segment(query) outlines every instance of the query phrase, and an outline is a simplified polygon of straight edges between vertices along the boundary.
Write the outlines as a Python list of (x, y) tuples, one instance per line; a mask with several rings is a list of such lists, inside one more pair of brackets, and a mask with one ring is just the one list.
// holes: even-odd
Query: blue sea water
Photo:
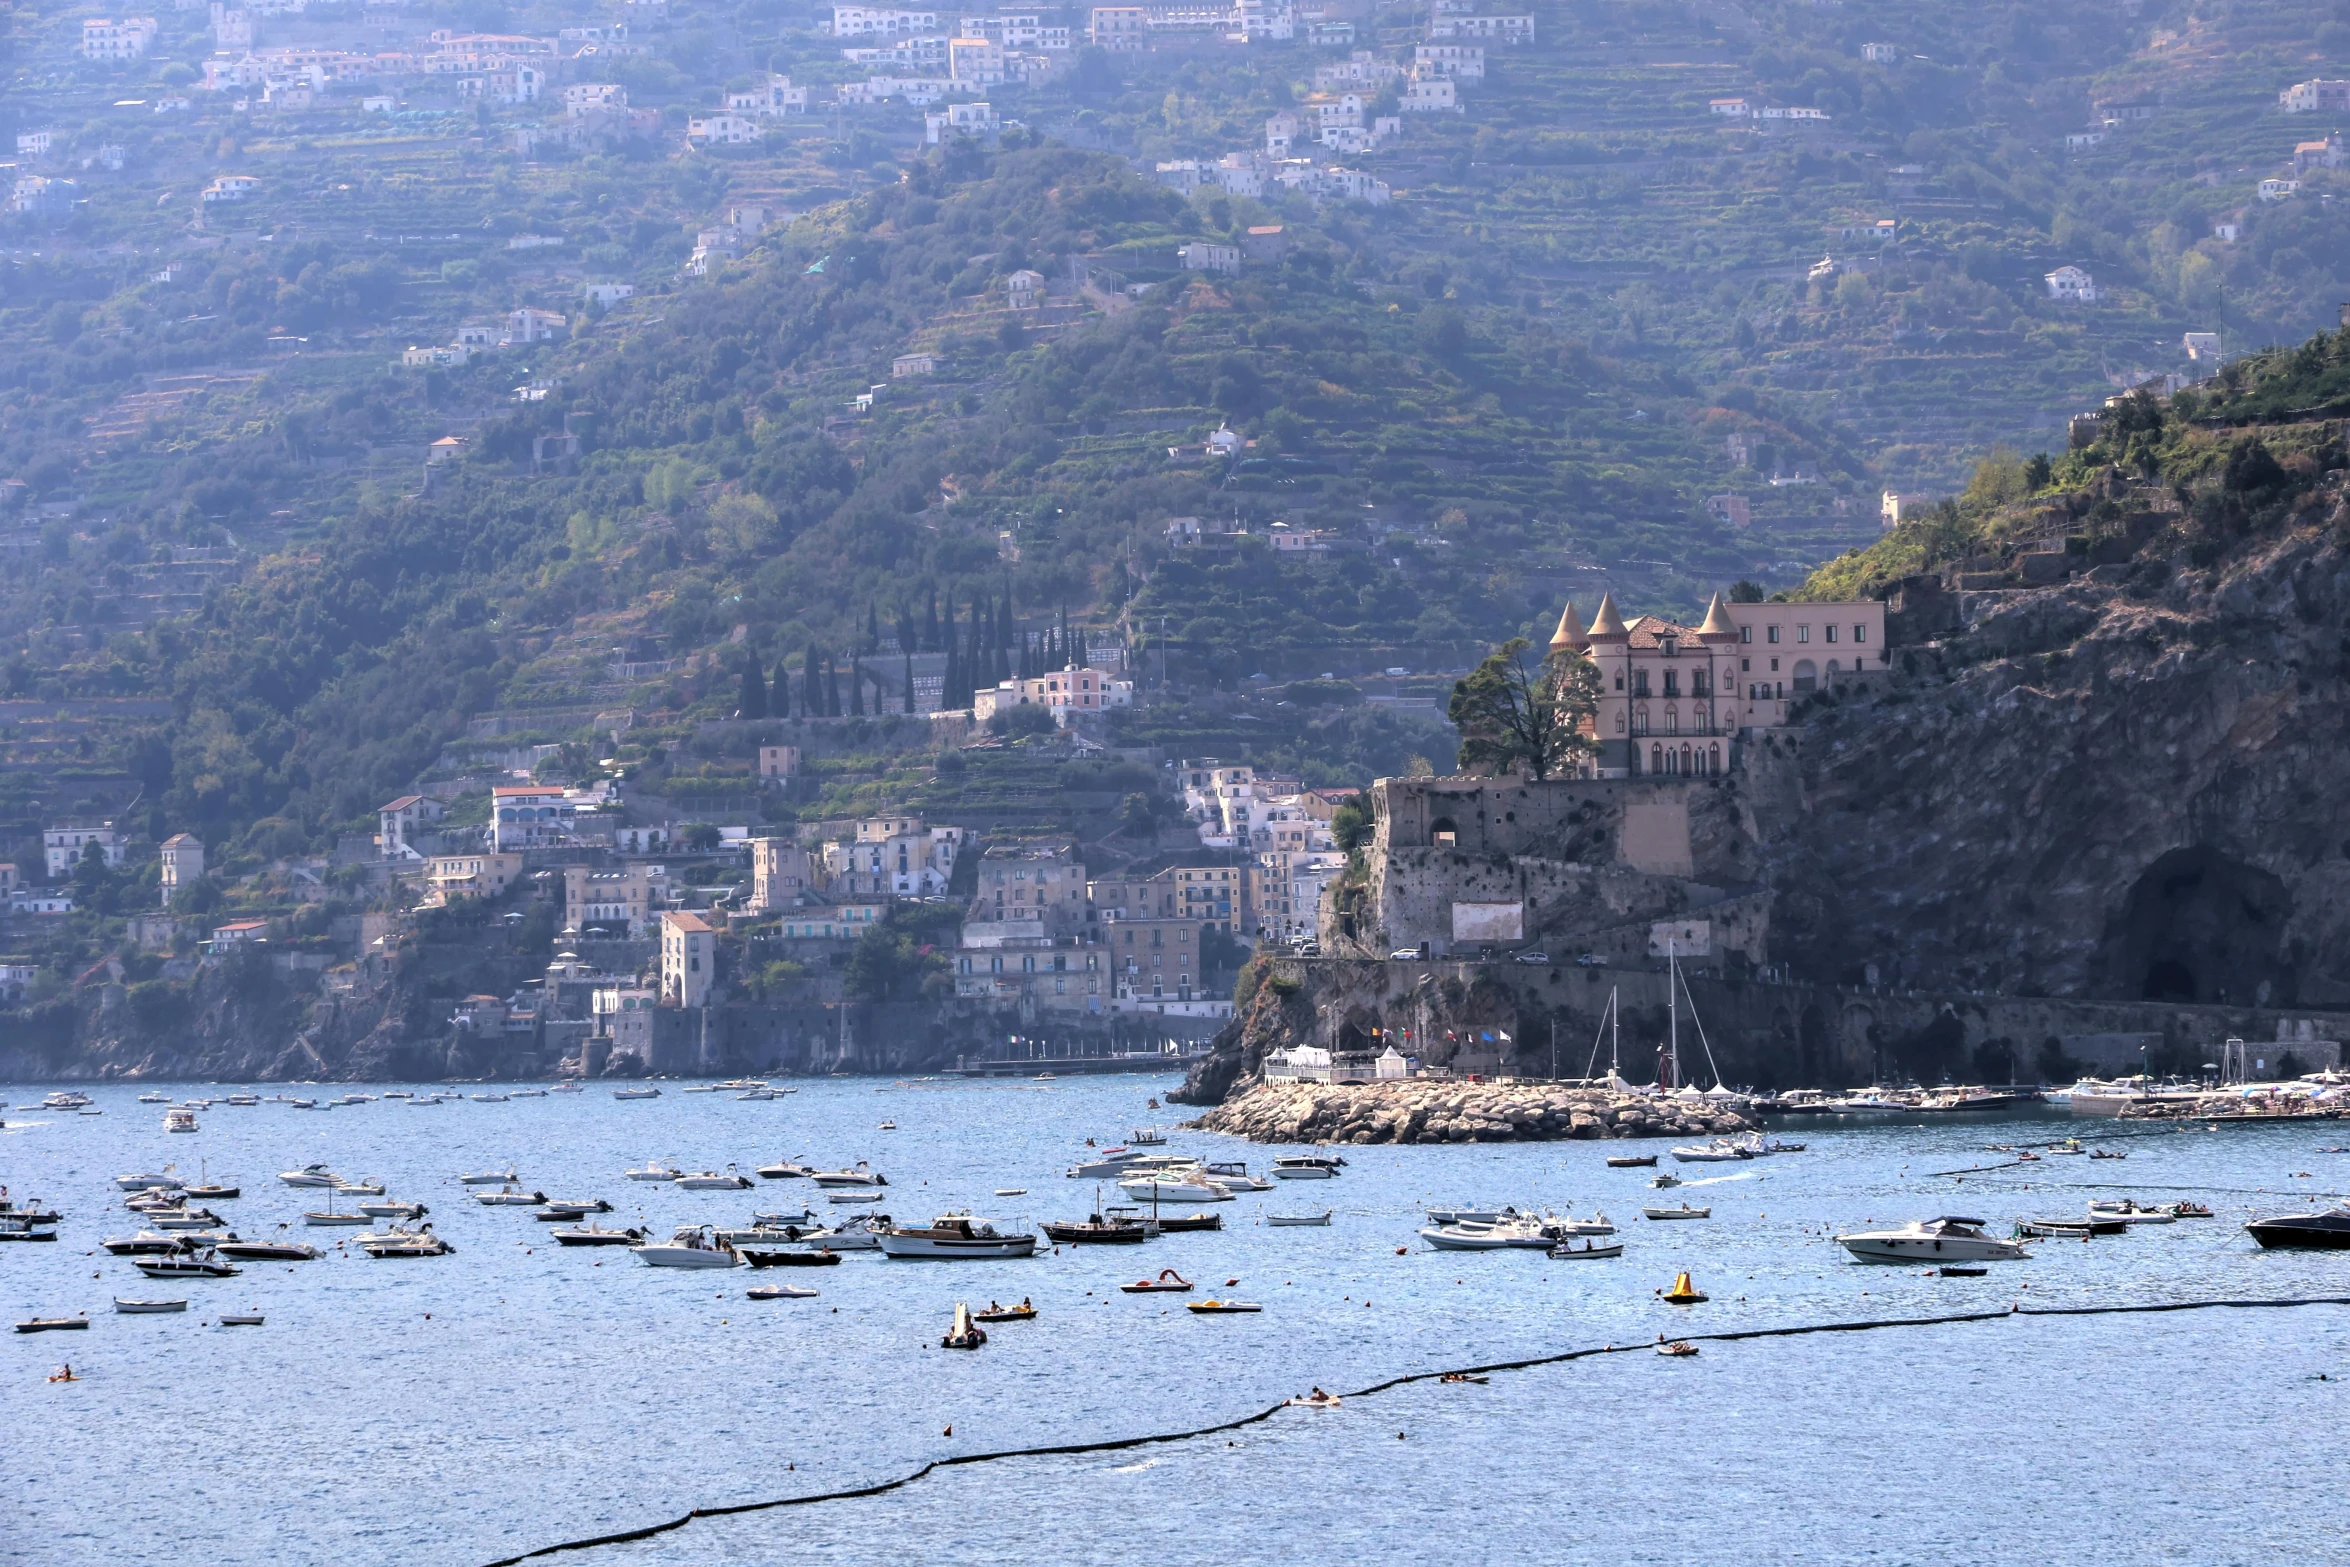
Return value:
[[(2241, 1221), (2350, 1188), (2340, 1126), (2154, 1131), (2036, 1119), (1782, 1128), (1809, 1151), (1735, 1166), (1691, 1166), (1668, 1196), (1588, 1143), (1355, 1148), (1344, 1176), (1221, 1203), (1227, 1230), (999, 1263), (897, 1263), (870, 1253), (786, 1276), (820, 1298), (759, 1304), (742, 1293), (775, 1273), (647, 1270), (621, 1251), (556, 1248), (526, 1210), (475, 1205), (454, 1176), (513, 1162), (531, 1188), (618, 1204), (608, 1223), (745, 1222), (755, 1208), (828, 1206), (801, 1180), (729, 1194), (626, 1182), (621, 1172), (654, 1156), (693, 1170), (803, 1155), (824, 1166), (869, 1158), (892, 1182), (884, 1208), (905, 1220), (960, 1208), (1027, 1222), (1088, 1212), (1095, 1185), (1062, 1177), (1084, 1142), (1175, 1117), (1145, 1104), (1169, 1079), (1110, 1078), (1008, 1083), (823, 1079), (771, 1103), (684, 1092), (343, 1108), (212, 1107), (196, 1136), (169, 1135), (131, 1087), (94, 1089), (101, 1117), (0, 1111), (0, 1184), (65, 1212), (60, 1243), (0, 1246), (0, 1306), (8, 1320), (88, 1310), (91, 1330), (0, 1340), (0, 1422), (12, 1484), (0, 1491), (0, 1561), (44, 1563), (475, 1563), (719, 1505), (874, 1484), (948, 1455), (1183, 1430), (1239, 1417), (1314, 1385), (1345, 1392), (1405, 1373), (1702, 1331), (2061, 1305), (2350, 1294), (2350, 1253), (2259, 1253)], [(1188, 1442), (946, 1469), (890, 1495), (744, 1515), (566, 1559), (597, 1563), (1264, 1561), (2232, 1562), (2350, 1562), (2350, 1307), (2038, 1318), (1710, 1344), (1692, 1361), (1620, 1353), (1450, 1385), (1422, 1383)], [(405, 1263), (345, 1256), (163, 1286), (96, 1247), (133, 1227), (112, 1177), (169, 1163), (245, 1188), (222, 1212), (248, 1238), (298, 1224), (319, 1194), (282, 1186), (275, 1173), (317, 1160), (426, 1202), (455, 1255)], [(1975, 1281), (1851, 1263), (1833, 1231), (1958, 1211), (2006, 1224), (2122, 1195), (2204, 1200), (2218, 1216), (2086, 1243), (2051, 1242)], [(1616, 1219), (1626, 1255), (1608, 1263), (1429, 1251), (1414, 1233), (1426, 1203), (1531, 1203)], [(1029, 1296), (1044, 1312), (967, 1355), (935, 1347), (955, 1302)], [(1982, 1146), (2079, 1132), (2130, 1153), (2126, 1161), (2063, 1159), (1956, 1179), (1939, 1172), (2002, 1162)], [(1205, 1319), (1116, 1285), (1168, 1265), (1263, 1314)], [(1279, 1150), (1173, 1131), (1171, 1146), (1264, 1165)], [(188, 1295), (186, 1316), (113, 1316), (113, 1296)], [(1647, 1223), (1641, 1205), (1710, 1202), (1708, 1221)], [(1654, 1297), (1684, 1268), (1713, 1299), (1690, 1309)], [(1327, 1207), (1330, 1228), (1265, 1228), (1261, 1215)], [(219, 1329), (220, 1311), (261, 1310), (263, 1328)], [(66, 1359), (85, 1381), (44, 1381)]]

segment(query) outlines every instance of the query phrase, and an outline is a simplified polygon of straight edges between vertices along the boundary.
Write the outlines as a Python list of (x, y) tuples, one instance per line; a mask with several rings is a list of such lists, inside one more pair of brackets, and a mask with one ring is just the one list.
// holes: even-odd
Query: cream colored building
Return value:
[(701, 915), (688, 911), (669, 911), (660, 915), (660, 1003), (665, 1006), (697, 1008), (707, 1004), (715, 974), (715, 931)]
[(617, 931), (624, 936), (636, 936), (648, 931), (651, 919), (669, 892), (665, 865), (644, 861), (613, 871), (598, 871), (586, 866), (565, 867), (565, 921), (570, 928), (583, 931), (595, 926)]
[(522, 874), (526, 856), (518, 852), (477, 853), (434, 857), (426, 862), (426, 883), (431, 892), (427, 903), (442, 905), (460, 899), (494, 898), (504, 893), (513, 880)]
[(1623, 621), (1608, 594), (1586, 631), (1570, 603), (1562, 613), (1551, 647), (1584, 650), (1597, 668), (1601, 685), (1595, 720), (1600, 749), (1595, 772), (1606, 779), (1660, 773), (1718, 777), (1728, 769), (1732, 743), (1740, 730), (1783, 727), (1793, 702), (1841, 676), (1883, 669), (1889, 661), (1882, 602), (1731, 603), (1717, 594), (1703, 622), (1693, 629), (1654, 615)]
[(204, 874), (205, 845), (193, 835), (182, 833), (167, 839), (160, 849), (159, 883), (162, 903), (168, 907), (178, 890), (199, 881)]

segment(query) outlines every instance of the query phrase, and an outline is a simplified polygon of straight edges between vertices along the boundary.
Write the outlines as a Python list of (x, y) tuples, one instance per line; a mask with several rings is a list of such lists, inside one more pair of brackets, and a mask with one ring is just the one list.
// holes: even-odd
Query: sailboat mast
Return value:
[(1676, 1089), (1679, 1085), (1679, 1072), (1677, 1034), (1677, 1005), (1678, 993), (1676, 945), (1672, 937), (1668, 937), (1669, 1049)]

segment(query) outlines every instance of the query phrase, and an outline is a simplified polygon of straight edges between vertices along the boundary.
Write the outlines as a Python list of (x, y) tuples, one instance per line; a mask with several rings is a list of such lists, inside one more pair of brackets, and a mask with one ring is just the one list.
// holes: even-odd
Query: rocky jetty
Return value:
[(1251, 1086), (1210, 1110), (1191, 1125), (1264, 1143), (1433, 1143), (1715, 1135), (1749, 1130), (1754, 1123), (1732, 1109), (1707, 1101), (1661, 1100), (1634, 1094), (1556, 1086), (1420, 1080), (1352, 1085), (1280, 1083)]

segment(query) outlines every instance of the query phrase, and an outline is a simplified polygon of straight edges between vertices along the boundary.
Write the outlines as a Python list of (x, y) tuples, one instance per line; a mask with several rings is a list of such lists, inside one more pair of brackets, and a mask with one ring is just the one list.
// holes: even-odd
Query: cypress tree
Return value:
[(828, 654), (825, 659), (824, 690), (827, 717), (843, 717), (839, 673), (836, 661)]
[(910, 650), (905, 653), (904, 662), (903, 713), (908, 716), (914, 716), (917, 710), (912, 659)]
[[(924, 651), (938, 651), (941, 647), (937, 592), (934, 586), (929, 590), (925, 624), (920, 647)], [(951, 622), (952, 611), (950, 606), (949, 614)]]
[(954, 634), (952, 606), (950, 602), (947, 620), (945, 642), (946, 661), (941, 696), (941, 707), (951, 709), (957, 705), (955, 698), (960, 679)]
[(787, 721), (792, 716), (790, 680), (784, 657), (780, 653), (773, 672), (770, 702), (770, 716)]
[(764, 720), (769, 716), (766, 686), (758, 663), (754, 659), (744, 665), (737, 717), (748, 720)]
[(851, 716), (862, 717), (866, 714), (863, 692), (863, 679), (860, 660), (852, 658), (849, 685)]
[(908, 654), (916, 650), (915, 628), (909, 608), (902, 599), (896, 610), (895, 620), (901, 651)]
[(876, 606), (869, 599), (865, 652), (869, 654), (879, 651), (880, 631)]
[(1083, 664), (1085, 660), (1082, 650), (1072, 637), (1066, 603), (1061, 606), (1060, 637), (1064, 666), (1072, 664)]
[(812, 641), (805, 651), (803, 669), (802, 710), (804, 715), (811, 718), (825, 717), (825, 707), (818, 684), (819, 672), (818, 654)]

